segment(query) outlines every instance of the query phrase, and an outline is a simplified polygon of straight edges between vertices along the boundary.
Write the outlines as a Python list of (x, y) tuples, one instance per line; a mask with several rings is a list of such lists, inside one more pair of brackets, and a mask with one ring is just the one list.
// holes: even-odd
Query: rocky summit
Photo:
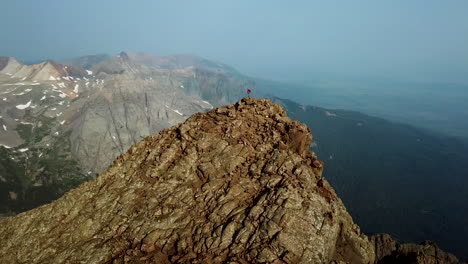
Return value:
[[(283, 108), (266, 100), (244, 98), (236, 104), (193, 115), (183, 123), (149, 137), (134, 145), (127, 152), (116, 159), (109, 169), (93, 180), (82, 184), (50, 204), (1, 220), (0, 233), (3, 239), (0, 245), (0, 263), (374, 263), (380, 259), (398, 261), (398, 254), (411, 251), (411, 247), (401, 246), (385, 235), (369, 238), (362, 234), (331, 186), (322, 176), (323, 164), (309, 149), (312, 137), (308, 127), (287, 117)], [(456, 263), (457, 259), (449, 255), (446, 262), (433, 263)], [(436, 252), (434, 260), (441, 254)]]

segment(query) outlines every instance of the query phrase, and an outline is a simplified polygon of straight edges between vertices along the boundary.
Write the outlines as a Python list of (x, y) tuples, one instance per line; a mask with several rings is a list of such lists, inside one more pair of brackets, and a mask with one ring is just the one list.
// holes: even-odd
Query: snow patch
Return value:
[(30, 100), (29, 102), (23, 105), (17, 105), (16, 108), (22, 110), (23, 110), (29, 107), (30, 106), (32, 101)]
[(177, 110), (173, 110), (173, 111), (182, 116), (183, 116), (183, 112), (182, 114), (181, 112)]
[(67, 96), (66, 94), (62, 92), (63, 93), (59, 94), (59, 97), (64, 98), (68, 97)]
[(66, 77), (64, 77), (62, 78), (68, 81), (70, 80), (68, 76), (64, 76)]
[(59, 135), (59, 132), (56, 132), (53, 134), (58, 135)]
[(62, 82), (57, 84), (59, 85), (58, 86), (62, 88), (66, 88), (65, 84)]
[(27, 78), (25, 77), (24, 77), (20, 80), (23, 81)]
[(62, 115), (64, 113), (61, 112), (57, 114), (56, 113), (56, 117), (58, 117)]
[(43, 154), (42, 152), (38, 155), (39, 159)]
[(7, 129), (6, 125), (3, 124), (3, 127), (4, 131), (7, 131)]
[(46, 96), (44, 96), (40, 99), (41, 101), (46, 99)]
[(64, 120), (60, 122), (60, 125), (62, 125), (67, 121), (65, 120)]
[(214, 107), (207, 101), (201, 101), (204, 103), (208, 105), (209, 105), (209, 106), (212, 110)]
[(21, 152), (25, 152), (29, 150), (28, 148), (23, 148), (18, 150)]
[(63, 105), (64, 101), (61, 101), (57, 104), (62, 105)]
[(73, 91), (76, 93), (78, 93), (79, 84), (76, 84)]
[(57, 79), (52, 76), (51, 77), (50, 75), (49, 80), (55, 80)]
[(86, 71), (88, 75), (92, 75), (94, 73), (92, 71), (88, 70), (86, 70)]
[(6, 101), (8, 99), (5, 97), (4, 96), (3, 101)]
[(336, 117), (337, 115), (334, 113), (327, 111), (325, 111), (326, 116), (332, 116)]
[(33, 86), (40, 85), (40, 83), (35, 82), (31, 84)]
[(29, 89), (29, 88), (25, 90), (25, 92), (29, 92), (33, 90), (31, 89)]
[(0, 146), (1, 146), (7, 149), (11, 149), (11, 147), (6, 145), (0, 144)]

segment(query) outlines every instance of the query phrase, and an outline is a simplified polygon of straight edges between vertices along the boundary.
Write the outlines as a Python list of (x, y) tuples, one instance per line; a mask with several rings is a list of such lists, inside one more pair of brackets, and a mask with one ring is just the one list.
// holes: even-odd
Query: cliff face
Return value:
[(345, 261), (349, 263), (374, 263), (374, 245), (359, 231), (331, 186), (321, 177), (322, 163), (308, 150), (312, 137), (307, 127), (288, 118), (283, 109), (267, 100), (256, 100), (247, 98), (234, 105), (216, 109), (206, 114), (195, 114), (182, 124), (163, 131), (158, 135), (148, 137), (130, 148), (128, 152), (115, 160), (113, 165), (96, 179), (81, 185), (55, 202), (1, 221), (0, 229), (3, 239), (0, 249), (0, 262), (57, 263), (65, 262), (104, 263), (142, 262), (153, 263), (221, 263), (227, 261), (238, 263), (325, 263), (333, 261)]

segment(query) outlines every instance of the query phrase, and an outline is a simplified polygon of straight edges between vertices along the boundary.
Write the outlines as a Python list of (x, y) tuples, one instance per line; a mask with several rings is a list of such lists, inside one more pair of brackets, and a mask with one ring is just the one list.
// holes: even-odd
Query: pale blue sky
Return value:
[(0, 11), (0, 55), (17, 57), (27, 61), (47, 58), (58, 59), (98, 53), (114, 54), (120, 51), (144, 51), (159, 55), (179, 53), (191, 53), (229, 64), (248, 75), (285, 79), (292, 79), (313, 73), (392, 76), (429, 75), (447, 79), (468, 77), (468, 0), (362, 0), (350, 1), (328, 0), (319, 1), (307, 0), (286, 1), (274, 0), (171, 0), (166, 1), (126, 0), (82, 0), (78, 1), (50, 0), (2, 0)]

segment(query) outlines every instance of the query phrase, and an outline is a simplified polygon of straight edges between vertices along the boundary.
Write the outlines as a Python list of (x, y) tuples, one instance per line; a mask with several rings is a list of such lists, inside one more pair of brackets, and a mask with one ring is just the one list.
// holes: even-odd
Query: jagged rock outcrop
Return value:
[(84, 183), (54, 202), (16, 216), (0, 220), (0, 233), (3, 239), (0, 245), (0, 263), (6, 263), (265, 263), (371, 263), (375, 261), (374, 246), (353, 222), (342, 203), (326, 180), (321, 177), (323, 165), (309, 149), (312, 137), (307, 127), (288, 118), (281, 107), (268, 101), (246, 98), (236, 104), (193, 115), (183, 123), (147, 138), (131, 147), (128, 152), (116, 159), (111, 167), (94, 180)]
[(371, 237), (371, 240), (374, 245), (375, 251), (376, 259), (381, 260), (382, 260), (386, 257), (391, 255), (396, 249), (397, 245), (396, 241), (388, 234), (378, 234)]
[(454, 255), (443, 251), (432, 241), (425, 241), (418, 245), (410, 243), (399, 245), (389, 234), (379, 234), (371, 237), (371, 240), (374, 245), (377, 259), (379, 264), (390, 264), (394, 263), (409, 264), (456, 264), (461, 263)]

